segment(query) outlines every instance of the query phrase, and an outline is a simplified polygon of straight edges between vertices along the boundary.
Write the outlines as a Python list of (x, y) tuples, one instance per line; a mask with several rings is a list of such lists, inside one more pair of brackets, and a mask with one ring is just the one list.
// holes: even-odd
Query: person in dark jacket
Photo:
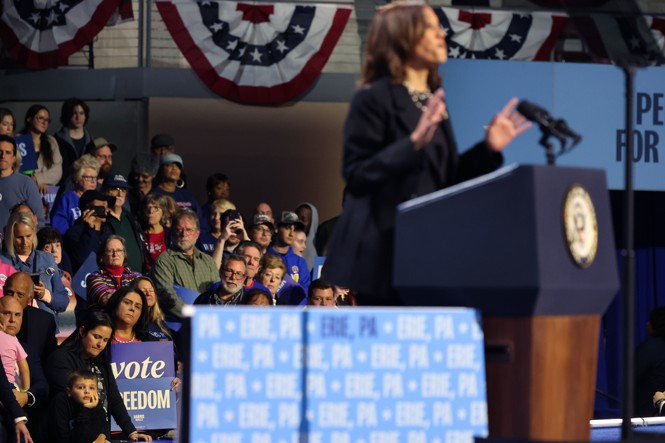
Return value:
[(484, 140), (463, 155), (458, 155), (438, 72), (440, 65), (448, 59), (445, 34), (434, 10), (422, 1), (396, 1), (378, 10), (369, 29), (360, 89), (354, 96), (344, 128), (343, 174), (346, 182), (345, 205), (335, 230), (323, 272), (323, 278), (358, 292), (359, 304), (396, 305), (402, 304), (392, 288), (393, 242), (396, 206), (401, 202), (492, 171), (502, 164), (501, 151), (518, 135), (530, 127), (526, 119), (514, 110), (518, 101), (515, 97), (496, 115), (487, 128)]
[(66, 390), (70, 373), (77, 370), (90, 370), (96, 375), (99, 381), (99, 402), (107, 412), (104, 433), (110, 441), (110, 417), (112, 416), (123, 432), (132, 440), (140, 440), (151, 441), (152, 437), (137, 431), (129, 416), (107, 359), (107, 345), (113, 335), (115, 325), (106, 313), (90, 310), (82, 320), (81, 324), (63, 343), (60, 347), (49, 356), (46, 366), (48, 368), (47, 375), (53, 397)]

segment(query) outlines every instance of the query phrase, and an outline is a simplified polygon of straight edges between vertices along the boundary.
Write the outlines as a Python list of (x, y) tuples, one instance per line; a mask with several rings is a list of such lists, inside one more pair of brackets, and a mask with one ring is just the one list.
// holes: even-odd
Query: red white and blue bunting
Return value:
[(43, 69), (66, 65), (69, 57), (91, 41), (107, 24), (115, 13), (124, 20), (131, 19), (131, 0), (2, 0), (2, 15), (0, 19), (0, 36), (9, 56), (25, 67), (32, 69)]
[(552, 49), (567, 19), (564, 14), (541, 13), (522, 13), (506, 11), (489, 11), (476, 10), (470, 11), (443, 7), (435, 10), (447, 35), (446, 39), (449, 49), (449, 57), (457, 58), (511, 60), (549, 60)]
[(194, 2), (190, 0), (156, 0), (157, 7), (173, 39), (200, 79), (215, 93), (230, 100), (245, 104), (262, 105), (277, 105), (293, 100), (312, 86), (328, 60), (350, 16), (351, 8), (337, 5), (271, 4), (249, 3), (213, 0)]

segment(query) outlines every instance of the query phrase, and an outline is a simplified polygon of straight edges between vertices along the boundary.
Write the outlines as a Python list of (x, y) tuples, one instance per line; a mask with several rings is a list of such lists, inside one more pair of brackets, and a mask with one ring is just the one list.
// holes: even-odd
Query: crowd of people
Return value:
[[(107, 359), (108, 344), (166, 341), (173, 342), (179, 372), (170, 388), (180, 391), (183, 349), (188, 341), (168, 325), (180, 321), (184, 304), (280, 306), (325, 306), (356, 305), (353, 292), (320, 279), (311, 280), (315, 258), (323, 253), (330, 231), (325, 227), (317, 240), (318, 214), (314, 204), (301, 203), (275, 217), (269, 203), (261, 202), (245, 218), (232, 201), (229, 177), (218, 172), (207, 179), (207, 200), (200, 203), (188, 189), (183, 159), (176, 153), (174, 139), (165, 133), (151, 138), (150, 152), (135, 155), (128, 178), (113, 169), (113, 156), (118, 147), (103, 137), (93, 137), (87, 128), (89, 105), (74, 97), (63, 103), (60, 116), (61, 128), (54, 136), (49, 135), (50, 113), (44, 105), (30, 106), (20, 133), (15, 133), (16, 122), (10, 109), (0, 108), (0, 223), (4, 234), (0, 259), (0, 351), (4, 369), (0, 378), (3, 437), (14, 433), (26, 441), (88, 442), (110, 440), (110, 417), (122, 428), (123, 438), (148, 441), (163, 434), (137, 432), (125, 408)], [(76, 319), (71, 333), (63, 336), (65, 312)], [(45, 194), (58, 190), (52, 205), (46, 204)], [(36, 167), (26, 167), (25, 160), (32, 158)]]

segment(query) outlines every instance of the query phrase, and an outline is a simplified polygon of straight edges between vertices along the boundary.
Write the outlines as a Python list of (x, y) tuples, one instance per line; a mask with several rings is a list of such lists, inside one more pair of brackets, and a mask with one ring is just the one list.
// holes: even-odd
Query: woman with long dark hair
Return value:
[(85, 150), (86, 145), (92, 141), (93, 137), (87, 128), (90, 116), (90, 108), (83, 100), (76, 98), (69, 98), (62, 103), (60, 118), (61, 128), (55, 135), (63, 160), (63, 174), (60, 184), (62, 185), (67, 177), (70, 175), (69, 165), (82, 156)]
[(376, 12), (368, 32), (361, 84), (352, 101), (344, 130), (343, 175), (346, 181), (344, 209), (337, 223), (323, 273), (326, 279), (358, 292), (360, 304), (398, 305), (402, 304), (392, 287), (393, 252), (395, 213), (398, 203), (495, 170), (503, 161), (501, 151), (518, 135), (531, 126), (515, 109), (518, 99), (514, 98), (493, 118), (486, 130), (484, 140), (463, 154), (458, 155), (439, 74), (440, 65), (446, 62), (448, 54), (444, 31), (434, 10), (423, 1), (396, 1), (381, 8)]
[(71, 372), (78, 370), (90, 370), (97, 375), (99, 391), (99, 401), (107, 412), (107, 420), (105, 432), (106, 438), (110, 441), (110, 417), (112, 417), (130, 440), (135, 441), (140, 440), (149, 441), (153, 440), (150, 436), (137, 431), (129, 416), (118, 388), (107, 358), (107, 346), (114, 333), (115, 324), (105, 312), (91, 311), (86, 314), (78, 328), (49, 357), (45, 365), (47, 369), (46, 376), (53, 394), (66, 390), (68, 377)]
[(26, 135), (31, 134), (35, 153), (37, 158), (37, 167), (32, 175), (39, 187), (40, 193), (45, 194), (48, 192), (48, 185), (58, 185), (63, 174), (63, 160), (56, 140), (47, 133), (51, 121), (49, 112), (47, 108), (40, 104), (35, 104), (28, 109), (25, 116), (23, 128), (20, 133)]

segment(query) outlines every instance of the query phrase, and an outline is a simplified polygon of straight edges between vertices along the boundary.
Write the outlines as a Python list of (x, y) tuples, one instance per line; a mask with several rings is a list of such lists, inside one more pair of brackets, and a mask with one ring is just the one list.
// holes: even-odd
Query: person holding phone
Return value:
[(74, 224), (67, 232), (65, 236), (65, 248), (72, 262), (72, 269), (75, 274), (91, 253), (95, 253), (109, 236), (114, 233), (111, 226), (106, 223), (110, 209), (115, 203), (115, 197), (110, 196), (96, 190), (90, 190), (83, 193), (80, 198), (78, 204), (81, 214)]
[(223, 258), (233, 253), (240, 242), (250, 240), (245, 228), (241, 214), (236, 209), (230, 209), (221, 214), (221, 225), (222, 229), (212, 254), (213, 259), (219, 268), (221, 268)]

